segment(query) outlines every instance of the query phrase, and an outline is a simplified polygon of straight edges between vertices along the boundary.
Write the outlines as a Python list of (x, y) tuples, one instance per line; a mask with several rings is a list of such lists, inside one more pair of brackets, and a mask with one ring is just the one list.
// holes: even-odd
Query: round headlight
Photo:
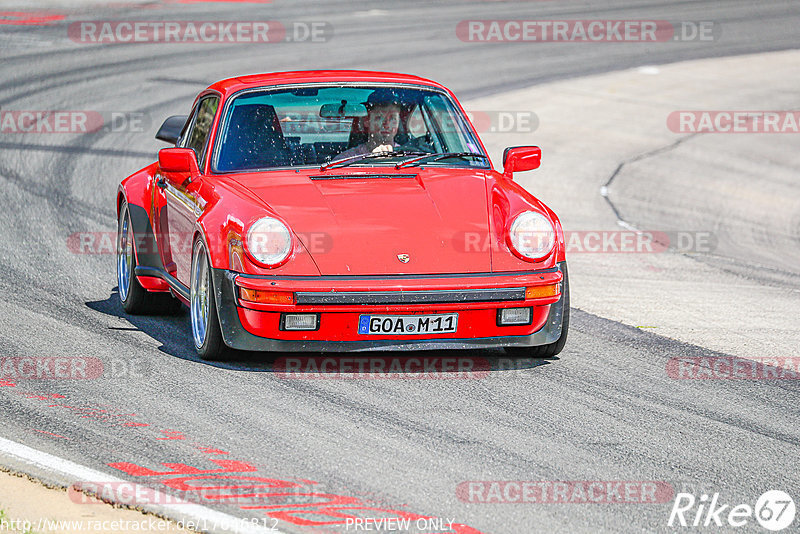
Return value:
[(540, 212), (527, 211), (518, 215), (511, 224), (509, 232), (509, 239), (513, 249), (525, 258), (534, 259), (542, 258), (551, 252), (555, 243), (555, 230), (550, 220)]
[(250, 255), (260, 263), (269, 266), (277, 266), (287, 259), (292, 249), (292, 239), (290, 231), (284, 223), (272, 217), (264, 217), (252, 224), (247, 234), (247, 249)]

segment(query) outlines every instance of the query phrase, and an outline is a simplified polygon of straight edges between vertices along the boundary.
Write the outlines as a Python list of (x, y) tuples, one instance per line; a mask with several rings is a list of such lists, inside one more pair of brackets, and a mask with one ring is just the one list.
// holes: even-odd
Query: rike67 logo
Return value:
[(667, 524), (671, 527), (705, 527), (727, 529), (750, 526), (754, 518), (765, 529), (774, 532), (784, 530), (793, 524), (796, 512), (795, 502), (790, 495), (780, 490), (769, 490), (760, 496), (753, 507), (745, 503), (734, 505), (721, 502), (719, 493), (715, 493), (711, 496), (703, 493), (698, 500), (692, 493), (677, 493)]

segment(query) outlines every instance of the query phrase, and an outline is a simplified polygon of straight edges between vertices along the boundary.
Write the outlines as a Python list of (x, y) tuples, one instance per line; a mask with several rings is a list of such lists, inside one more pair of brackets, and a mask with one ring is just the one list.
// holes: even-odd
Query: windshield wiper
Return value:
[(368, 159), (404, 156), (410, 156), (431, 155), (425, 152), (407, 151), (384, 151), (386, 152), (369, 153), (352, 156), (346, 158), (335, 160), (321, 166), (319, 171), (324, 171), (331, 168), (347, 166), (360, 161)]
[(455, 158), (461, 158), (465, 159), (469, 157), (483, 158), (489, 161), (489, 157), (483, 154), (468, 152), (449, 152), (447, 153), (442, 153), (426, 154), (426, 155), (399, 163), (394, 167), (397, 169), (404, 167), (416, 166), (424, 162), (429, 162), (438, 161), (442, 159)]

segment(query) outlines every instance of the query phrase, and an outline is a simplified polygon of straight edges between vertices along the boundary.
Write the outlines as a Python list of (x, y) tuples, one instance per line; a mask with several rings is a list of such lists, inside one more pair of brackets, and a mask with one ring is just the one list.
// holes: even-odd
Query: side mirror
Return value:
[(200, 173), (196, 155), (193, 149), (185, 148), (166, 148), (159, 151), (158, 158), (159, 165), (162, 171), (167, 172), (182, 172), (189, 173), (192, 178), (199, 176)]
[(166, 119), (156, 134), (156, 139), (175, 145), (179, 138), (185, 124), (188, 119), (188, 116), (172, 116)]
[(513, 173), (527, 171), (537, 169), (541, 164), (541, 149), (536, 146), (520, 146), (506, 148), (503, 155), (504, 177), (510, 180), (513, 179)]

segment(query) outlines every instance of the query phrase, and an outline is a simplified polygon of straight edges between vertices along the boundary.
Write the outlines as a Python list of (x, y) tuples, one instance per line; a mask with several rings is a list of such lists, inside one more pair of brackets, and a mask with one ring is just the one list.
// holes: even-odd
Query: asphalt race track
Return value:
[[(765, 491), (775, 489), (799, 498), (800, 384), (795, 380), (675, 380), (675, 357), (757, 359), (763, 346), (750, 336), (739, 292), (775, 292), (787, 311), (770, 323), (782, 332), (775, 353), (798, 359), (797, 326), (800, 231), (797, 136), (783, 136), (747, 178), (754, 204), (726, 204), (738, 195), (680, 196), (655, 174), (638, 167), (639, 144), (651, 134), (639, 131), (602, 145), (603, 167), (570, 144), (569, 129), (552, 148), (561, 164), (548, 173), (545, 113), (539, 130), (490, 136), (493, 157), (502, 146), (541, 144), (545, 150), (543, 168), (519, 180), (553, 207), (568, 229), (614, 230), (618, 218), (631, 227), (716, 231), (720, 245), (713, 253), (665, 254), (664, 265), (640, 277), (644, 264), (635, 254), (613, 259), (583, 254), (569, 268), (574, 281), (572, 321), (567, 346), (557, 358), (540, 361), (510, 359), (503, 351), (459, 353), (483, 365), (475, 375), (372, 380), (364, 378), (288, 379), (257, 353), (217, 365), (198, 360), (192, 346), (189, 317), (136, 317), (124, 315), (117, 297), (112, 235), (116, 228), (114, 200), (118, 181), (153, 161), (161, 144), (152, 135), (166, 116), (187, 113), (195, 95), (213, 81), (239, 74), (289, 70), (350, 68), (407, 72), (435, 79), (454, 90), (468, 109), (515, 110), (506, 94), (546, 84), (569, 93), (571, 80), (640, 68), (703, 60), (699, 71), (725, 74), (730, 56), (779, 53), (800, 47), (800, 5), (795, 1), (582, 1), (322, 2), (275, 0), (271, 3), (188, 2), (0, 4), (0, 111), (90, 110), (118, 118), (117, 126), (88, 134), (0, 132), (0, 358), (80, 357), (103, 368), (102, 376), (81, 380), (14, 380), (0, 373), (0, 437), (124, 480), (150, 484), (161, 491), (178, 490), (177, 477), (206, 476), (204, 484), (239, 484), (228, 499), (197, 498), (202, 506), (240, 518), (260, 518), (262, 528), (301, 533), (359, 531), (341, 522), (348, 512), (363, 517), (433, 518), (460, 524), (453, 533), (764, 531), (753, 517), (744, 528), (667, 527), (676, 493), (719, 494), (721, 504), (754, 503)], [(470, 43), (458, 39), (459, 21), (486, 19), (575, 19), (711, 21), (714, 39), (649, 43)], [(140, 21), (273, 20), (291, 29), (289, 41), (265, 44), (80, 43), (69, 38), (68, 26), (80, 20)], [(564, 481), (570, 495), (599, 482), (607, 498), (599, 502), (503, 502), (508, 481), (533, 481), (552, 492)], [(701, 91), (716, 78), (692, 79), (695, 107), (669, 107), (691, 88), (673, 84), (647, 90), (670, 109), (737, 109), (720, 89)], [(787, 109), (798, 109), (796, 85), (779, 83), (790, 71), (766, 71), (763, 81), (749, 79), (753, 107), (773, 96)], [(679, 305), (666, 306), (679, 282), (669, 279), (672, 261), (699, 265), (691, 275), (694, 330)], [(79, 480), (17, 460), (0, 445), (0, 464), (64, 486)], [(265, 486), (286, 488), (284, 496), (254, 504), (241, 496), (248, 477)], [(20, 10), (64, 14), (65, 18), (25, 25), (1, 23)], [(688, 155), (722, 154), (704, 146), (675, 160), (659, 159), (663, 175), (682, 175)], [(694, 163), (698, 182), (734, 173), (719, 160)], [(321, 42), (298, 42), (300, 29), (322, 22)], [(636, 303), (625, 301), (627, 278), (638, 279)], [(649, 309), (660, 308), (659, 328), (647, 328)], [(723, 276), (729, 289), (703, 293)], [(716, 143), (756, 143), (729, 135)], [(422, 353), (419, 357), (454, 357), (452, 353)], [(605, 183), (611, 191), (607, 202), (598, 191)], [(769, 212), (786, 224), (772, 228)], [(162, 513), (180, 519), (180, 506)], [(620, 502), (606, 495), (632, 492)], [(637, 127), (620, 120), (613, 128)], [(768, 311), (773, 300), (757, 303)]]

